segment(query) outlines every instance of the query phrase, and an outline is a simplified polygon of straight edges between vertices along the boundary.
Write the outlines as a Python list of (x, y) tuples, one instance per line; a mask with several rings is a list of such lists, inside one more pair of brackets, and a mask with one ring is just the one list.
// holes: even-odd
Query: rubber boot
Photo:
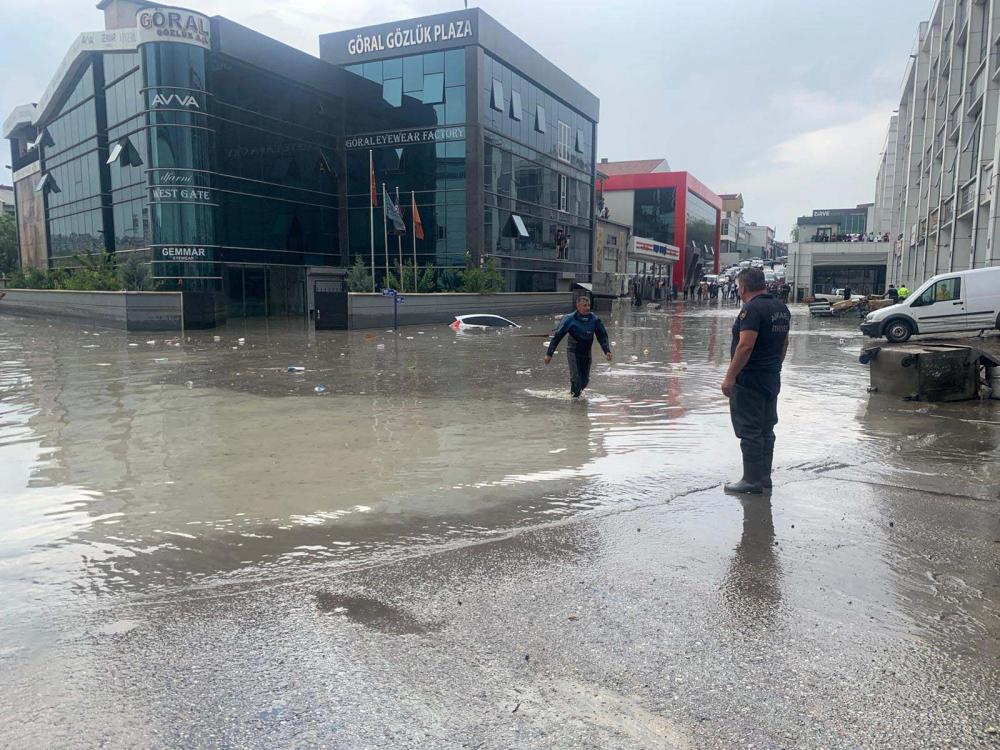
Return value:
[(765, 492), (770, 491), (773, 487), (771, 476), (773, 461), (773, 449), (770, 451), (765, 451), (761, 469), (761, 486)]
[(725, 485), (724, 489), (726, 492), (738, 494), (763, 494), (763, 488), (761, 484), (761, 474), (762, 468), (761, 464), (753, 463), (744, 461), (743, 467), (743, 476), (740, 480)]

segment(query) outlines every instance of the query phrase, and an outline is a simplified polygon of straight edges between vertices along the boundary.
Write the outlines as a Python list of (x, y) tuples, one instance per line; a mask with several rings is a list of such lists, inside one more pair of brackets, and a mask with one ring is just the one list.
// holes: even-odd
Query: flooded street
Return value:
[(616, 359), (597, 362), (584, 399), (570, 399), (564, 351), (546, 369), (541, 362), (555, 318), (524, 319), (516, 332), (458, 333), (442, 325), (367, 332), (310, 332), (300, 325), (258, 321), (168, 339), (1, 317), (0, 339), (0, 746), (15, 748), (582, 748), (839, 748), (1000, 748), (1000, 401), (947, 404), (908, 403), (868, 394), (857, 320), (813, 320), (798, 306), (782, 384), (772, 500), (729, 498), (720, 486), (739, 474), (740, 452), (721, 391), (736, 307), (691, 303), (661, 311), (604, 313)]

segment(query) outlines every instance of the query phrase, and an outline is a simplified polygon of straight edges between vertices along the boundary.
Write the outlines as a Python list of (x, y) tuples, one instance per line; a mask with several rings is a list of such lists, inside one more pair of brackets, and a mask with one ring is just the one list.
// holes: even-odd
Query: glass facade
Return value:
[[(89, 52), (52, 116), (30, 126), (32, 142), (20, 138), (11, 154), (19, 168), (39, 159), (34, 226), (25, 225), (24, 242), (48, 266), (76, 266), (80, 255), (108, 249), (119, 257), (133, 253), (149, 263), (160, 288), (208, 295), (203, 307), (243, 315), (300, 315), (307, 309), (306, 268), (317, 267), (319, 276), (339, 276), (357, 257), (373, 264), (377, 283), (400, 259), (435, 266), (439, 290), (454, 289), (456, 271), (492, 257), (502, 272), (507, 291), (548, 291), (591, 279), (593, 261), (593, 184), (596, 123), (471, 40), (461, 46), (331, 67), (263, 41), (259, 51), (237, 34), (221, 45), (143, 36), (134, 50)], [(383, 231), (383, 189), (399, 206), (407, 231), (401, 240)], [(413, 205), (420, 213), (423, 238), (413, 240)], [(373, 217), (370, 205), (373, 171), (378, 201)], [(559, 231), (569, 239), (566, 247), (556, 246)], [(270, 54), (280, 65), (261, 64)]]
[(634, 207), (633, 224), (635, 236), (647, 238), (673, 245), (675, 244), (676, 211), (675, 203), (676, 193), (673, 187), (648, 189), (638, 189), (634, 191)]
[[(484, 53), (481, 86), (484, 138), (484, 253), (495, 258), (504, 275), (507, 291), (555, 291), (560, 274), (572, 274), (577, 281), (590, 281), (592, 257), (593, 225), (591, 198), (593, 191), (593, 147), (595, 124), (491, 55)], [(556, 234), (561, 229), (570, 237), (565, 254), (557, 247)], [(528, 232), (527, 238), (515, 230), (514, 216), (519, 216)]]
[[(349, 66), (345, 69), (353, 75), (348, 82), (346, 132), (346, 179), (349, 249), (352, 262), (358, 256), (371, 266), (373, 224), (376, 279), (384, 278), (387, 258), (386, 238), (382, 227), (383, 185), (394, 204), (398, 200), (408, 232), (403, 238), (388, 235), (388, 267), (396, 266), (401, 250), (404, 262), (413, 260), (412, 203), (416, 204), (425, 238), (416, 240), (417, 264), (435, 266), (439, 288), (448, 289), (451, 272), (465, 267), (467, 210), (466, 203), (466, 69), (464, 48), (413, 55)], [(388, 143), (372, 143), (360, 137), (374, 133), (400, 133), (404, 135)], [(372, 219), (370, 208), (370, 180), (373, 167), (379, 200)], [(415, 140), (405, 136), (417, 133)]]
[(99, 72), (92, 63), (84, 67), (66, 100), (56, 115), (45, 126), (49, 136), (44, 146), (42, 168), (55, 187), (47, 190), (47, 214), (49, 225), (49, 262), (52, 267), (70, 267), (79, 265), (78, 257), (103, 252), (106, 246), (100, 168), (102, 161), (99, 146), (97, 113), (98, 99), (95, 93), (95, 77)]
[(686, 240), (688, 247), (694, 246), (700, 250), (710, 248), (713, 252), (717, 251), (716, 242), (716, 231), (718, 210), (689, 190), (687, 195), (686, 210)]

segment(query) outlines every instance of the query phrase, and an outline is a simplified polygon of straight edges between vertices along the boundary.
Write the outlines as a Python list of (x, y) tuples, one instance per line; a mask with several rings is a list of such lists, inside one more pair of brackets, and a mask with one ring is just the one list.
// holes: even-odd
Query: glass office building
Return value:
[[(397, 188), (404, 208), (415, 202), (424, 226), (425, 239), (418, 241), (417, 260), (440, 268), (439, 283), (445, 288), (452, 271), (493, 258), (504, 275), (506, 290), (520, 292), (565, 290), (574, 282), (591, 280), (593, 264), (595, 149), (599, 102), (593, 95), (481, 10), (471, 10), (320, 36), (320, 57), (382, 88), (347, 124), (347, 169), (351, 255), (368, 257), (372, 249), (369, 228), (369, 159), (373, 159), (378, 192), (384, 184), (394, 202)], [(399, 243), (390, 235), (387, 255), (379, 222), (375, 224), (375, 268), (394, 263)], [(559, 229), (569, 237), (565, 250), (556, 246)], [(412, 248), (404, 246), (403, 257), (411, 257)], [(408, 103), (412, 110), (412, 120), (404, 114)]]
[[(38, 104), (18, 107), (3, 124), (12, 154), (22, 262), (29, 265), (73, 268), (87, 254), (108, 251), (120, 259), (134, 253), (150, 264), (161, 289), (184, 291), (188, 325), (213, 325), (230, 316), (306, 316), (316, 283), (337, 291), (349, 266), (357, 257), (374, 266), (378, 282), (400, 258), (434, 266), (437, 289), (452, 289), (457, 270), (495, 258), (509, 291), (554, 291), (591, 278), (593, 247), (593, 194), (598, 99), (479, 9), (321, 37), (321, 60), (222, 18), (136, 0), (102, 0), (106, 30), (79, 35)], [(383, 188), (401, 206), (407, 233), (403, 238), (382, 231)], [(413, 204), (420, 216), (424, 237), (413, 243)], [(571, 237), (564, 253), (556, 246), (558, 228)], [(378, 208), (371, 208), (373, 174), (378, 196)]]

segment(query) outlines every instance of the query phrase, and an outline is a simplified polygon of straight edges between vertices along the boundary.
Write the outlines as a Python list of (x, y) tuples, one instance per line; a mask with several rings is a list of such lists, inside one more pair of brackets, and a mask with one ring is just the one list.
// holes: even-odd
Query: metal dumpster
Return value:
[(979, 398), (981, 366), (998, 362), (992, 356), (974, 347), (938, 344), (903, 344), (866, 347), (862, 352), (860, 362), (870, 366), (871, 391), (908, 400), (929, 401), (958, 401)]

